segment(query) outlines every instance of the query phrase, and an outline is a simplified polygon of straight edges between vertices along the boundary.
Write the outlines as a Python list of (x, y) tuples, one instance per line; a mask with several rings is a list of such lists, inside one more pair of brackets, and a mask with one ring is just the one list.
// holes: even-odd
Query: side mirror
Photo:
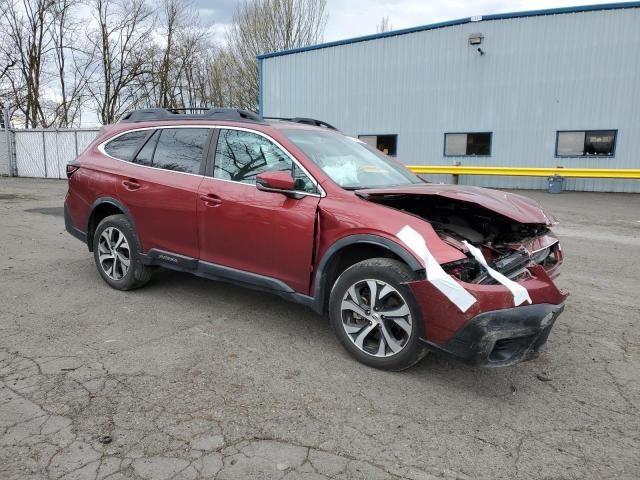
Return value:
[(258, 174), (256, 178), (256, 186), (259, 190), (264, 191), (287, 193), (293, 193), (295, 189), (295, 182), (290, 172), (286, 171), (269, 171)]

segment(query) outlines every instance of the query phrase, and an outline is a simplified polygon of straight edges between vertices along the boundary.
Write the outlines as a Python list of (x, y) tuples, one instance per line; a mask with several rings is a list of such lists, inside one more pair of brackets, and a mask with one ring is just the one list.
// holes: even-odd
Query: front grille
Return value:
[[(529, 264), (530, 264), (531, 260), (527, 252), (520, 250), (501, 257), (488, 265), (493, 269), (509, 278), (515, 277), (519, 277)], [(487, 272), (476, 279), (473, 283), (486, 284), (494, 284), (496, 282)]]

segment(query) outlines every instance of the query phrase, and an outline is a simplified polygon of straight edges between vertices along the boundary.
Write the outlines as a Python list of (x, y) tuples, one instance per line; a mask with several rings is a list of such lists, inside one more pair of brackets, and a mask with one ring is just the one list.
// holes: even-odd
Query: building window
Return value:
[(393, 156), (397, 156), (397, 135), (359, 135), (358, 138), (370, 146), (379, 150), (387, 155)]
[(445, 145), (444, 152), (445, 156), (491, 156), (491, 148), (492, 132), (476, 132), (474, 133), (445, 133)]
[(565, 156), (613, 156), (615, 151), (616, 135), (616, 130), (593, 130), (589, 131), (557, 131), (556, 156), (560, 157)]

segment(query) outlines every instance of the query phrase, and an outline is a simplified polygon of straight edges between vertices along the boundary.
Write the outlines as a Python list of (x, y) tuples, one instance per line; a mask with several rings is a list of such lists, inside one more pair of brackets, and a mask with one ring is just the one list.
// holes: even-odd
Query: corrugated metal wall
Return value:
[(17, 174), (21, 177), (56, 178), (66, 178), (66, 164), (71, 161), (89, 145), (98, 134), (98, 130), (14, 130)]
[[(325, 120), (349, 134), (398, 134), (398, 157), (410, 165), (440, 165), (460, 161), (464, 165), (514, 166), (560, 166), (606, 168), (640, 168), (640, 8), (629, 8), (476, 22), (263, 59), (262, 71), (262, 109), (265, 116), (308, 116)], [(556, 130), (618, 129), (615, 158), (555, 158)], [(444, 132), (478, 132), (493, 131), (491, 157), (444, 157)], [(640, 192), (640, 180), (569, 179), (564, 188), (577, 190)], [(460, 183), (506, 188), (546, 188), (546, 179), (526, 177), (483, 177), (463, 176)], [(471, 33), (482, 33), (484, 56), (467, 43)], [(448, 181), (449, 176), (438, 176), (433, 179)]]

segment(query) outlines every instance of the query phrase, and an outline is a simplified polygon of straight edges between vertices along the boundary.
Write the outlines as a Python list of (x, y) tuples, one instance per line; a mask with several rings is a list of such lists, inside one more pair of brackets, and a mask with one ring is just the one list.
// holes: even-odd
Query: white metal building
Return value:
[[(406, 165), (474, 165), (523, 167), (640, 168), (640, 2), (633, 2), (474, 17), (267, 54), (260, 56), (260, 107), (262, 115), (282, 117), (309, 117), (321, 119), (400, 158)], [(546, 178), (462, 176), (459, 183), (506, 188), (546, 188)], [(564, 188), (576, 190), (640, 192), (640, 180), (569, 179)], [(433, 181), (450, 181), (450, 176), (432, 176)]]

